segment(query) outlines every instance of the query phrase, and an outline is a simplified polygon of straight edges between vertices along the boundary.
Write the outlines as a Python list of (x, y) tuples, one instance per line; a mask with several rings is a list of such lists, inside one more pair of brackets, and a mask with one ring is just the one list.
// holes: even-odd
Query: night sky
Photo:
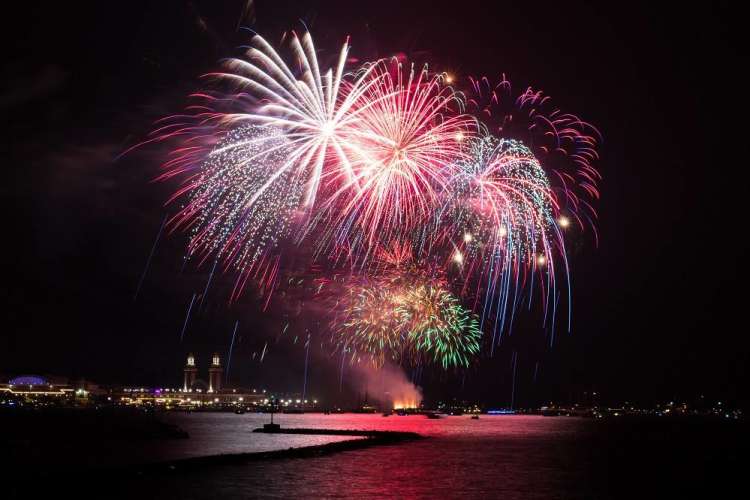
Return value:
[[(553, 349), (537, 350), (528, 339), (541, 335), (541, 318), (527, 317), (494, 358), (466, 375), (427, 373), (422, 380), (427, 396), (473, 397), (505, 405), (509, 392), (509, 360), (513, 349), (519, 352), (519, 401), (528, 403), (572, 397), (595, 389), (612, 401), (708, 397), (745, 403), (749, 344), (746, 325), (745, 162), (743, 84), (739, 44), (732, 41), (728, 9), (706, 3), (697, 8), (673, 9), (654, 4), (609, 6), (560, 1), (550, 6), (529, 2), (456, 2), (442, 6), (435, 2), (294, 2), (260, 0), (249, 10), (244, 2), (24, 2), (22, 11), (5, 18), (0, 99), (3, 133), (3, 301), (5, 312), (0, 328), (0, 374), (41, 373), (81, 376), (103, 383), (179, 385), (186, 351), (195, 350), (204, 369), (213, 349), (225, 355), (235, 320), (241, 324), (233, 361), (233, 383), (300, 391), (305, 353), (292, 332), (275, 344), (284, 319), (262, 314), (253, 292), (228, 308), (225, 299), (231, 276), (216, 279), (202, 311), (180, 344), (179, 334), (192, 293), (205, 287), (208, 269), (180, 271), (185, 239), (177, 234), (162, 237), (137, 301), (132, 298), (166, 209), (161, 206), (173, 185), (152, 183), (164, 151), (153, 147), (116, 159), (122, 151), (143, 139), (156, 119), (182, 108), (187, 93), (201, 86), (197, 78), (249, 40), (245, 25), (276, 41), (285, 29), (301, 29), (303, 19), (323, 53), (335, 53), (347, 35), (352, 35), (352, 54), (365, 60), (401, 52), (461, 77), (505, 73), (517, 87), (532, 85), (546, 91), (559, 106), (598, 126), (604, 137), (599, 168), (602, 174), (598, 248), (587, 234), (573, 245), (574, 333), (560, 334)], [(312, 355), (310, 390), (330, 398), (339, 389), (335, 363), (318, 350)], [(270, 337), (269, 350), (263, 365), (249, 361)], [(531, 379), (539, 361), (538, 381)]]

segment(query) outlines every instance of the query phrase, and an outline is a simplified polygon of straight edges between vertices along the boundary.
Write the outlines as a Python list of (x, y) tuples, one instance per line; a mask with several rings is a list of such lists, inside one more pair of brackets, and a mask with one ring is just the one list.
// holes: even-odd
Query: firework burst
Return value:
[(363, 358), (377, 367), (388, 361), (416, 366), (427, 364), (437, 364), (446, 369), (452, 367), (468, 367), (471, 358), (479, 352), (481, 335), (477, 318), (468, 310), (463, 307), (458, 299), (448, 291), (440, 280), (415, 278), (411, 273), (397, 273), (351, 289), (350, 296), (342, 302), (343, 311), (338, 314), (333, 326), (333, 342), (342, 352), (350, 352), (353, 360)]
[[(344, 43), (335, 66), (322, 74), (311, 35), (306, 32), (301, 39), (295, 34), (291, 35), (292, 65), (288, 65), (277, 51), (263, 37), (255, 36), (244, 58), (231, 58), (224, 64), (227, 71), (209, 74), (214, 78), (231, 84), (236, 90), (233, 101), (238, 110), (214, 115), (224, 124), (251, 123), (269, 125), (283, 129), (292, 147), (285, 162), (277, 168), (277, 177), (289, 170), (295, 170), (298, 176), (307, 178), (304, 202), (305, 206), (313, 206), (324, 171), (328, 166), (348, 179), (353, 178), (350, 156), (360, 154), (356, 143), (350, 140), (351, 130), (358, 114), (355, 110), (362, 107), (361, 101), (370, 88), (378, 83), (378, 78), (369, 78), (371, 71), (367, 69), (350, 79), (344, 71), (349, 49), (348, 43)], [(293, 68), (300, 68), (296, 73)]]
[(480, 349), (481, 331), (476, 317), (468, 310), (464, 308), (456, 297), (443, 288), (430, 286), (420, 286), (409, 291), (403, 308), (409, 324), (408, 343), (416, 358), (425, 358), (440, 365), (445, 369), (452, 367), (468, 367), (472, 357), (478, 354)]
[(228, 266), (234, 266), (242, 276), (253, 270), (256, 265), (266, 261), (282, 239), (289, 236), (296, 210), (303, 196), (304, 181), (289, 170), (278, 176), (277, 170), (286, 160), (290, 148), (288, 140), (277, 128), (245, 125), (233, 130), (209, 153), (198, 174), (192, 176), (176, 196), (185, 194), (190, 198), (172, 220), (175, 229), (189, 229), (191, 236), (188, 248), (188, 255), (202, 261), (210, 257), (223, 260)]
[(462, 144), (477, 129), (473, 118), (459, 113), (462, 103), (459, 95), (443, 83), (443, 75), (429, 73), (427, 66), (418, 71), (412, 64), (406, 72), (401, 63), (391, 60), (365, 65), (361, 72), (367, 75), (362, 83), (363, 93), (354, 110), (356, 118), (350, 122), (349, 139), (355, 146), (346, 174), (353, 173), (350, 177), (334, 171), (330, 180), (335, 189), (323, 207), (323, 215), (328, 218), (324, 245), (339, 245), (336, 250), (372, 255), (381, 248), (408, 237), (437, 206), (438, 194), (445, 186), (452, 164), (464, 155)]
[(543, 168), (529, 149), (516, 140), (498, 139), (488, 135), (474, 138), (467, 143), (468, 159), (460, 162), (444, 194), (444, 202), (433, 223), (427, 226), (432, 229), (436, 241), (432, 248), (445, 248), (447, 265), (454, 265), (463, 282), (462, 293), (481, 299), (474, 307), (482, 312), (483, 324), (493, 324), (493, 331), (500, 334), (505, 327), (510, 325), (523, 284), (536, 276), (540, 282), (545, 304), (552, 304), (552, 317), (555, 308), (548, 294), (554, 294), (557, 262), (560, 258), (567, 274), (567, 262), (562, 234), (556, 222), (558, 204)]
[(400, 362), (403, 354), (406, 329), (405, 317), (400, 307), (401, 297), (392, 290), (374, 286), (368, 286), (352, 292), (352, 296), (346, 299), (347, 304), (339, 323), (333, 325), (333, 343), (344, 352), (352, 352), (353, 359), (363, 357), (375, 366), (380, 367), (387, 361)]
[(587, 227), (593, 230), (596, 238), (596, 228), (594, 221), (597, 215), (590, 201), (599, 199), (598, 183), (602, 178), (593, 163), (599, 158), (598, 151), (601, 135), (594, 126), (573, 114), (566, 113), (554, 105), (550, 97), (542, 92), (529, 87), (519, 93), (514, 93), (511, 82), (503, 75), (498, 84), (493, 86), (487, 78), (471, 79), (468, 91), (467, 105), (486, 125), (490, 132), (504, 138), (520, 140), (530, 148), (542, 164), (551, 181), (562, 210), (575, 220), (582, 230)]
[(530, 150), (518, 141), (484, 136), (471, 139), (467, 144), (467, 156), (456, 164), (456, 168), (445, 192), (445, 202), (439, 214), (441, 218), (435, 225), (470, 253), (484, 252), (495, 253), (500, 250), (512, 256), (512, 260), (522, 264), (532, 261), (539, 248), (550, 246), (545, 241), (555, 220), (553, 215), (557, 205), (545, 172)]

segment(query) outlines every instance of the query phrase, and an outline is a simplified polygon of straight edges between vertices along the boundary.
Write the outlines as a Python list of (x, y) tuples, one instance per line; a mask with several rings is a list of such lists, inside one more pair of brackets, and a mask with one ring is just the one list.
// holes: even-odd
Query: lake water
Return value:
[[(323, 444), (350, 437), (253, 434), (251, 430), (269, 421), (268, 415), (220, 413), (169, 413), (162, 417), (188, 431), (191, 438), (90, 443), (65, 449), (55, 445), (43, 450), (44, 463), (36, 467), (54, 467), (67, 461), (79, 468), (71, 480), (58, 481), (61, 488), (74, 488), (77, 497), (117, 498), (178, 498), (182, 499), (237, 498), (477, 498), (536, 499), (687, 498), (699, 493), (705, 498), (726, 498), (744, 479), (744, 464), (748, 441), (744, 422), (695, 419), (624, 419), (598, 420), (564, 417), (518, 416), (483, 416), (478, 420), (457, 416), (433, 420), (420, 416), (393, 416), (342, 414), (276, 415), (275, 420), (285, 427), (414, 431), (427, 439), (306, 458), (283, 458), (229, 465), (213, 465), (188, 471), (142, 476), (132, 472), (102, 476), (97, 471), (99, 466), (122, 465), (219, 454), (256, 452)], [(33, 491), (34, 481), (10, 482), (11, 490), (20, 498)]]
[[(738, 482), (747, 442), (742, 423), (698, 420), (596, 420), (562, 417), (518, 416), (482, 416), (478, 421), (462, 415), (433, 421), (422, 416), (338, 415), (278, 415), (278, 421), (286, 427), (415, 431), (428, 438), (424, 440), (339, 453), (315, 458), (285, 459), (209, 468), (175, 476), (144, 479), (121, 491), (125, 497), (143, 489), (163, 498), (485, 498), (524, 499), (611, 498), (671, 498), (700, 493), (716, 499)], [(268, 421), (268, 415), (199, 414), (172, 414), (168, 417), (191, 433), (192, 438), (177, 445), (200, 447), (212, 452), (262, 450), (322, 443), (321, 436), (258, 435), (246, 431)]]

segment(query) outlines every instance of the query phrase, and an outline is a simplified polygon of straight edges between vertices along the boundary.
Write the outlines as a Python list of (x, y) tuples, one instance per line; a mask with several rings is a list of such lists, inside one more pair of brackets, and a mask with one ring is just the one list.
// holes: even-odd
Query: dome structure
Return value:
[(34, 386), (47, 385), (50, 383), (43, 377), (35, 375), (20, 375), (10, 380), (9, 383), (11, 385), (30, 385)]

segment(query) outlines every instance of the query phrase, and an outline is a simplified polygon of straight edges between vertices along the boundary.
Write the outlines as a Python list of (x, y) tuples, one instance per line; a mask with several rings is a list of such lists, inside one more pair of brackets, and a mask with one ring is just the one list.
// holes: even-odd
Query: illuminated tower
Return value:
[(191, 352), (187, 358), (187, 362), (184, 371), (184, 385), (183, 390), (186, 391), (191, 390), (194, 384), (196, 379), (197, 369), (195, 365), (195, 358)]
[(220, 359), (218, 353), (214, 353), (212, 357), (212, 363), (209, 369), (209, 392), (218, 392), (221, 388), (221, 381), (222, 369), (220, 363)]

